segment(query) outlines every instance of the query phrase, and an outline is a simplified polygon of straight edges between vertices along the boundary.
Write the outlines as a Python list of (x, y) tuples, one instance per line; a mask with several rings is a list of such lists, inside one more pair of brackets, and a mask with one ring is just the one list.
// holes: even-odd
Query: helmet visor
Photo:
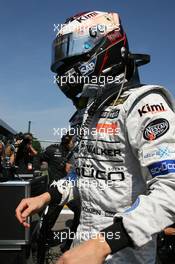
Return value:
[(51, 69), (53, 72), (57, 72), (57, 70), (63, 63), (65, 59), (77, 56), (88, 53), (89, 52), (98, 44), (102, 37), (92, 37), (89, 35), (85, 35), (81, 36), (76, 33), (73, 33), (75, 32), (64, 35), (57, 36), (53, 43), (52, 52), (52, 62)]

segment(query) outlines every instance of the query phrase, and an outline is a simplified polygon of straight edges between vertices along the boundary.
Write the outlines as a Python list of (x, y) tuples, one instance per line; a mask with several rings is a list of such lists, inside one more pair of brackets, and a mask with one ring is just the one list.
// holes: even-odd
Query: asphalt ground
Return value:
[[(52, 230), (55, 232), (55, 237), (57, 237), (58, 233), (60, 236), (60, 230), (68, 229), (71, 224), (71, 220), (73, 219), (73, 212), (66, 208), (64, 208), (61, 213), (56, 222)], [(46, 255), (46, 258), (45, 263), (48, 264), (55, 264), (58, 259), (62, 254), (60, 250), (60, 245), (52, 247), (47, 251)], [(63, 239), (65, 237), (64, 235)]]

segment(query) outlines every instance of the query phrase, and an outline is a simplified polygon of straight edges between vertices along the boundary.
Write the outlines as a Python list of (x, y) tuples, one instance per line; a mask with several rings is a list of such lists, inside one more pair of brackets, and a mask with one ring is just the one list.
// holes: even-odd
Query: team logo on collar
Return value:
[(120, 110), (118, 109), (113, 109), (115, 110), (104, 111), (101, 113), (100, 114), (99, 118), (101, 118), (114, 119), (118, 117)]
[(138, 110), (138, 112), (141, 118), (144, 114), (151, 113), (153, 114), (166, 111), (162, 103), (159, 104), (150, 105), (148, 104), (144, 105), (141, 109)]
[(144, 130), (143, 135), (144, 139), (149, 140), (154, 140), (164, 135), (169, 129), (169, 124), (168, 120), (161, 118), (159, 119), (157, 119), (149, 123)]
[(110, 105), (113, 106), (121, 105), (124, 104), (124, 103), (127, 99), (129, 96), (128, 95), (126, 96), (120, 97), (115, 103), (115, 100), (112, 101)]

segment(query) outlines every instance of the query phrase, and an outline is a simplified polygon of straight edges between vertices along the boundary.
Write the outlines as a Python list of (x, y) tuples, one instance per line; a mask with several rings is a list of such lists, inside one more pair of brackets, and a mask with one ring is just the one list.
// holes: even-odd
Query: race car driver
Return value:
[[(137, 70), (138, 66), (149, 60), (148, 56), (130, 54), (126, 36), (117, 13), (95, 12), (86, 12), (74, 16), (67, 20), (64, 26), (58, 34), (53, 44), (53, 62), (51, 68), (57, 75), (58, 84), (67, 97), (73, 100), (79, 112), (86, 106), (81, 127), (80, 135), (77, 139), (77, 145), (75, 157), (76, 171), (79, 176), (78, 185), (82, 204), (80, 222), (74, 242), (74, 247), (66, 253), (58, 260), (58, 264), (75, 264), (90, 263), (97, 264), (104, 263), (130, 264), (155, 263), (156, 257), (156, 234), (174, 222), (175, 216), (174, 198), (175, 194), (175, 115), (173, 105), (173, 100), (166, 89), (157, 85), (146, 85), (140, 84)], [(17, 218), (24, 226), (28, 226), (27, 217), (48, 203), (55, 202), (62, 204), (71, 199), (73, 189), (69, 185), (63, 186), (58, 182), (51, 186), (50, 191), (37, 197), (22, 200), (16, 211)], [(104, 82), (102, 85), (100, 77), (103, 77)], [(67, 80), (63, 84), (61, 77)], [(93, 79), (97, 80), (95, 85)], [(84, 76), (89, 78), (79, 78)]]

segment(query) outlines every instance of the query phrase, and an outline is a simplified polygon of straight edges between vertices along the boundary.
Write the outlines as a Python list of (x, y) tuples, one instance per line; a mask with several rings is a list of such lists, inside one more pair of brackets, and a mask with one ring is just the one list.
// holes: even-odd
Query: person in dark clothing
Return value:
[(47, 162), (48, 166), (49, 182), (50, 185), (54, 180), (58, 180), (65, 177), (67, 173), (65, 167), (66, 166), (61, 165), (62, 159), (64, 157), (65, 157), (68, 150), (66, 151), (65, 147), (63, 147), (63, 144), (53, 144), (49, 146), (48, 146), (45, 151), (41, 154), (40, 161), (43, 162)]
[[(40, 160), (43, 164), (43, 162), (47, 162), (48, 167), (49, 181), (49, 186), (55, 179), (56, 181), (65, 177), (66, 177), (67, 173), (66, 168), (66, 164), (62, 162), (64, 158), (65, 158), (69, 151), (69, 141), (73, 138), (68, 136), (64, 135), (61, 140), (61, 144), (53, 144), (47, 147), (43, 154), (41, 154)], [(47, 214), (44, 216), (44, 220), (42, 229), (47, 231), (46, 237), (51, 241), (53, 237), (53, 233), (51, 230), (55, 223), (60, 213), (63, 208), (63, 206), (58, 206), (55, 204), (51, 204), (49, 207)], [(40, 232), (43, 233), (43, 231)]]
[(174, 264), (175, 262), (175, 222), (174, 224), (166, 228), (160, 233), (159, 232), (158, 239), (158, 258), (159, 264)]
[(4, 142), (0, 141), (0, 180), (1, 182), (6, 181), (13, 179), (14, 175), (14, 169), (13, 165), (14, 161), (14, 153), (9, 144), (5, 145)]
[[(53, 181), (57, 181), (66, 177), (71, 170), (71, 165), (69, 161), (65, 163), (64, 160), (73, 146), (72, 140), (73, 136), (68, 133), (62, 137), (60, 144), (53, 144), (47, 147), (45, 151), (40, 158), (41, 162), (47, 162), (48, 166), (49, 182), (49, 186)], [(51, 244), (59, 242), (54, 239), (54, 234), (51, 230), (60, 214), (64, 206), (60, 206), (54, 203), (50, 204), (46, 215), (44, 216), (43, 223), (41, 230), (41, 238), (42, 242), (44, 241), (43, 236), (47, 238), (47, 242)], [(75, 233), (77, 229), (79, 223), (80, 211), (80, 205), (79, 200), (75, 201), (72, 201), (66, 205), (74, 212), (74, 218), (71, 226), (70, 227), (70, 232)], [(65, 251), (70, 248), (73, 239), (67, 239), (60, 250)]]
[(3, 170), (3, 168), (2, 163), (5, 157), (5, 149), (4, 144), (1, 140), (0, 142), (0, 174), (2, 174)]
[(18, 149), (16, 154), (15, 165), (18, 166), (18, 173), (28, 173), (33, 172), (33, 157), (37, 155), (37, 151), (33, 148), (32, 143), (32, 134), (28, 133), (25, 133), (23, 137), (23, 139), (21, 143), (19, 144)]

